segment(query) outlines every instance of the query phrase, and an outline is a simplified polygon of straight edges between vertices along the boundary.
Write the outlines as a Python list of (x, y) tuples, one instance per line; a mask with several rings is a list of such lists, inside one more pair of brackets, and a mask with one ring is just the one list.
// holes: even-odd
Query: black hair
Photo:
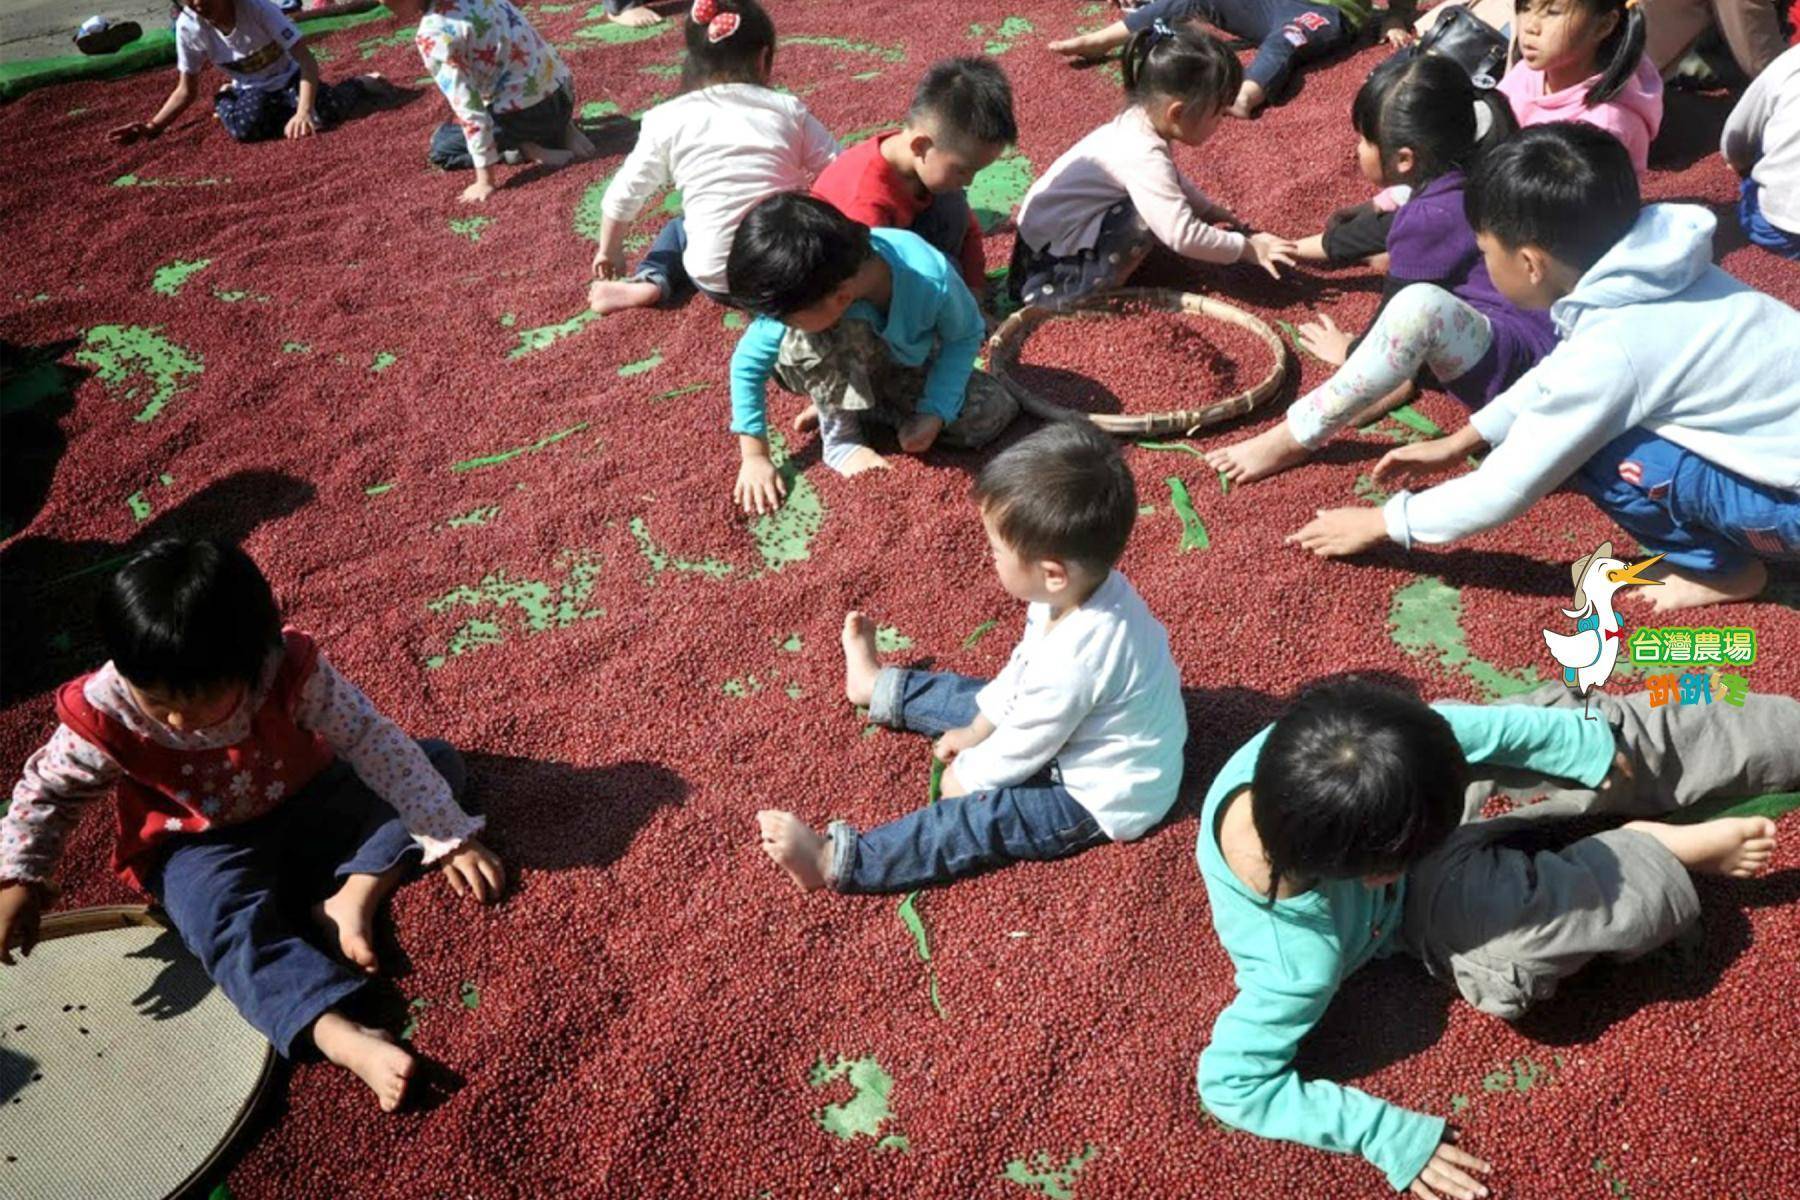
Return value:
[(1489, 234), (1511, 249), (1535, 246), (1584, 273), (1633, 228), (1642, 207), (1638, 179), (1628, 151), (1612, 134), (1585, 123), (1559, 122), (1525, 128), (1484, 155), (1470, 178), (1464, 197), (1466, 215), (1474, 232)]
[(1237, 57), (1218, 39), (1189, 25), (1170, 26), (1160, 21), (1132, 36), (1122, 54), (1122, 76), (1127, 96), (1133, 103), (1144, 103), (1162, 96), (1192, 104), (1203, 104), (1216, 113), (1234, 102), (1243, 80), (1243, 68)]
[(1112, 438), (1084, 419), (1053, 423), (1030, 434), (992, 459), (978, 475), (972, 494), (1002, 540), (1021, 557), (1032, 561), (1050, 559), (1077, 564), (1101, 576), (1121, 557), (1138, 514), (1134, 480)]
[(871, 254), (869, 228), (848, 218), (827, 202), (804, 193), (790, 192), (768, 196), (749, 210), (734, 235), (727, 262), (727, 282), (732, 299), (752, 313), (780, 318), (818, 303), (855, 275)]
[(103, 642), (116, 670), (135, 686), (163, 688), (182, 696), (230, 683), (256, 684), (270, 653), (282, 647), (281, 615), (269, 584), (253, 560), (240, 548), (225, 540), (169, 538), (152, 543), (115, 574), (100, 595), (96, 613)]
[(1013, 143), (1018, 137), (1011, 86), (999, 65), (991, 58), (972, 56), (940, 60), (932, 65), (919, 82), (907, 114), (908, 122), (935, 121), (947, 140), (989, 145)]
[[(1585, 10), (1596, 20), (1612, 13), (1619, 17), (1614, 29), (1596, 46), (1596, 60), (1600, 68), (1598, 79), (1585, 95), (1584, 104), (1590, 108), (1611, 100), (1638, 70), (1643, 55), (1647, 33), (1647, 22), (1644, 3), (1627, 4), (1626, 0), (1564, 0)], [(1533, 0), (1515, 0), (1515, 15), (1525, 14), (1533, 5)], [(1518, 60), (1517, 25), (1515, 21), (1513, 61)]]
[[(1453, 170), (1467, 170), (1478, 156), (1478, 145), (1485, 146), (1517, 129), (1507, 101), (1492, 91), (1478, 92), (1463, 69), (1442, 56), (1405, 53), (1389, 58), (1372, 70), (1352, 103), (1351, 122), (1357, 133), (1379, 149), (1384, 172), (1392, 174), (1394, 157), (1402, 149), (1412, 150), (1415, 167), (1406, 182), (1418, 188)], [(1484, 105), (1490, 113), (1489, 131), (1481, 133), (1475, 106)]]
[(1252, 783), (1252, 820), (1270, 867), (1268, 899), (1274, 900), (1283, 881), (1306, 884), (1402, 871), (1442, 843), (1461, 821), (1470, 769), (1448, 721), (1418, 698), (1359, 678), (1325, 683), (1304, 693), (1275, 723), (1257, 757)]
[[(709, 0), (716, 14), (707, 22), (697, 21), (692, 5), (683, 19), (686, 54), (683, 70), (684, 88), (691, 89), (722, 83), (763, 83), (762, 66), (765, 54), (772, 52), (777, 41), (773, 21), (758, 0)], [(736, 14), (738, 27), (717, 41), (711, 40), (709, 33), (712, 23), (729, 14)]]

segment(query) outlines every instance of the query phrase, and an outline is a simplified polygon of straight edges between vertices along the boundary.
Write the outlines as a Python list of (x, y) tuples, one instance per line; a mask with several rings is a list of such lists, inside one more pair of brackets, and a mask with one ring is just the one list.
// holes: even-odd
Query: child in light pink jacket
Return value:
[(1646, 172), (1650, 144), (1661, 126), (1664, 86), (1655, 66), (1644, 54), (1646, 26), (1640, 0), (1517, 0), (1514, 34), (1519, 57), (1499, 84), (1521, 128), (1558, 121), (1584, 122), (1614, 134), (1625, 146), (1640, 177)]

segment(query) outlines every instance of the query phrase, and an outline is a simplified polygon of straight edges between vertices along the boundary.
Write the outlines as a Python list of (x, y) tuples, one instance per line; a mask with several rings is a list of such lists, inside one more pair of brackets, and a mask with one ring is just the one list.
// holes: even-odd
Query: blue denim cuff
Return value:
[(879, 673), (873, 687), (868, 716), (871, 723), (889, 728), (903, 728), (901, 721), (905, 679), (908, 672), (903, 668), (883, 667)]
[(827, 835), (831, 849), (831, 858), (826, 873), (826, 884), (834, 890), (843, 891), (842, 882), (853, 873), (858, 834), (855, 828), (847, 822), (835, 821), (828, 824)]

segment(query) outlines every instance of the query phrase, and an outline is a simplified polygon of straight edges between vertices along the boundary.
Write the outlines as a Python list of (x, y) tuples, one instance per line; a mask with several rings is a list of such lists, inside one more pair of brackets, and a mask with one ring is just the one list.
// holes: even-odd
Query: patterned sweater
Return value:
[(434, 0), (418, 26), (415, 43), (426, 66), (449, 103), (456, 120), (466, 133), (471, 156), (477, 166), (493, 166), (502, 157), (494, 136), (494, 114), (529, 108), (561, 88), (572, 88), (571, 75), (553, 48), (509, 0)]

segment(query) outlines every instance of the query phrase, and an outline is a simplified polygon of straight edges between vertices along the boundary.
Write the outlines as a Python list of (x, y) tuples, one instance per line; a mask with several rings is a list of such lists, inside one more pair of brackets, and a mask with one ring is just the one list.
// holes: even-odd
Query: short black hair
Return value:
[(97, 620), (108, 656), (122, 676), (136, 686), (165, 688), (179, 696), (233, 683), (255, 685), (270, 654), (282, 646), (281, 617), (270, 585), (253, 560), (239, 547), (222, 539), (169, 538), (151, 543), (113, 576), (99, 596)]
[(1402, 871), (1441, 844), (1461, 821), (1470, 769), (1448, 720), (1421, 700), (1398, 690), (1353, 677), (1324, 684), (1305, 692), (1275, 723), (1257, 757), (1251, 786), (1253, 823), (1270, 866), (1270, 899), (1284, 880), (1306, 884)]
[[(763, 83), (762, 66), (765, 55), (772, 52), (776, 44), (776, 33), (771, 17), (757, 0), (711, 0), (714, 13), (707, 24), (696, 20), (691, 6), (682, 19), (686, 51), (683, 73), (684, 86), (689, 89), (731, 82), (758, 84)], [(737, 25), (729, 34), (713, 41), (709, 31), (720, 17), (737, 16)]]
[[(1415, 167), (1406, 182), (1418, 189), (1450, 171), (1470, 168), (1480, 146), (1498, 140), (1517, 128), (1507, 100), (1491, 90), (1478, 92), (1463, 69), (1442, 56), (1402, 53), (1385, 60), (1371, 72), (1353, 100), (1351, 119), (1357, 134), (1378, 148), (1384, 170), (1392, 173), (1395, 155), (1402, 149), (1412, 150)], [(1485, 105), (1490, 111), (1490, 136), (1480, 140), (1476, 105)]]
[(1234, 102), (1243, 80), (1243, 66), (1237, 57), (1220, 40), (1191, 24), (1170, 26), (1160, 21), (1130, 37), (1121, 55), (1122, 78), (1128, 98), (1139, 105), (1160, 97), (1206, 106), (1208, 112), (1223, 110)]
[(1586, 123), (1558, 122), (1526, 128), (1487, 151), (1472, 172), (1465, 193), (1465, 213), (1474, 232), (1492, 236), (1511, 249), (1535, 246), (1584, 273), (1632, 229), (1642, 208), (1638, 179), (1626, 147), (1611, 134)]
[(1030, 434), (992, 459), (978, 475), (972, 495), (1009, 548), (1028, 560), (1057, 560), (1078, 565), (1101, 576), (1119, 561), (1138, 515), (1134, 480), (1112, 438), (1085, 419), (1056, 422)]
[(1018, 135), (1011, 86), (999, 64), (989, 57), (968, 56), (939, 60), (929, 68), (917, 86), (906, 117), (909, 123), (931, 122), (951, 144), (1003, 145), (1015, 142)]
[(855, 275), (871, 254), (869, 228), (846, 217), (828, 202), (797, 191), (769, 196), (751, 208), (735, 232), (727, 262), (727, 282), (732, 299), (752, 313), (780, 318), (818, 303)]

